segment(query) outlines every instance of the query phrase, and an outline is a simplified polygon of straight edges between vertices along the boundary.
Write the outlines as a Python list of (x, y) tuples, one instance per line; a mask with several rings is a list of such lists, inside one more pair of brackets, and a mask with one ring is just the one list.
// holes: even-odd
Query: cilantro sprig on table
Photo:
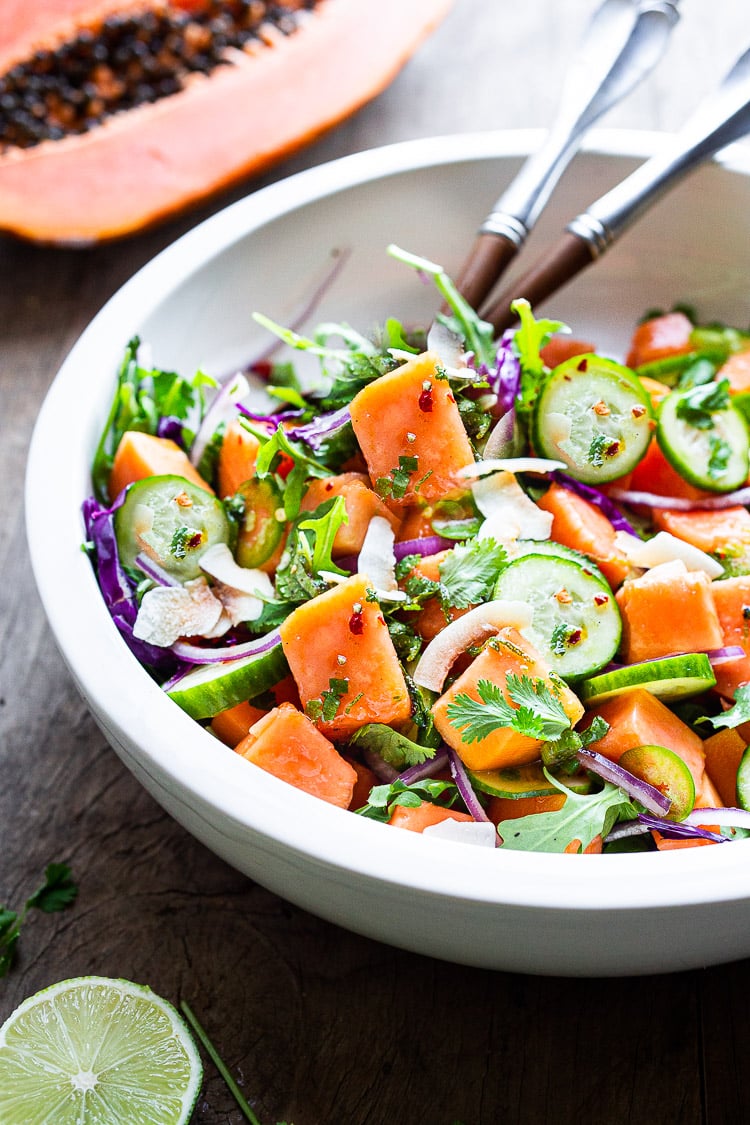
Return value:
[(30, 911), (35, 910), (45, 913), (54, 913), (65, 909), (73, 903), (78, 893), (78, 889), (72, 878), (71, 870), (67, 865), (60, 863), (52, 863), (45, 869), (45, 880), (26, 901), (22, 910), (18, 912), (0, 904), (0, 977), (6, 976), (12, 967), (16, 954), (22, 928)]

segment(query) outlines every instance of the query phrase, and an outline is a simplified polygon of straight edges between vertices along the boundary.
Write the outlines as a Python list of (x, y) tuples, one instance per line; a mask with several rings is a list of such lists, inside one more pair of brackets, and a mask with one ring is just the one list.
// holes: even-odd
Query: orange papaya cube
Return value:
[(734, 700), (737, 690), (742, 686), (750, 682), (750, 654), (714, 664), (713, 668), (716, 679), (715, 691), (728, 700)]
[(334, 540), (332, 555), (337, 556), (360, 553), (372, 516), (380, 516), (386, 519), (397, 532), (400, 522), (399, 517), (390, 511), (379, 496), (371, 489), (367, 475), (355, 472), (350, 472), (323, 478), (315, 478), (310, 482), (301, 502), (301, 510), (312, 511), (326, 501), (343, 496), (348, 520), (339, 527)]
[(558, 677), (550, 678), (550, 669), (534, 647), (513, 628), (504, 628), (488, 642), (483, 650), (432, 707), (434, 722), (445, 742), (455, 750), (470, 770), (486, 770), (525, 764), (538, 759), (541, 742), (506, 727), (498, 728), (476, 743), (464, 741), (461, 732), (449, 722), (447, 710), (459, 694), (467, 694), (479, 702), (478, 682), (487, 679), (499, 687), (506, 699), (510, 700), (507, 690), (507, 675), (511, 673), (542, 681), (560, 702), (573, 726), (583, 714), (583, 707), (575, 694)]
[(631, 474), (629, 488), (634, 491), (647, 492), (660, 496), (683, 498), (691, 500), (706, 498), (711, 495), (708, 491), (699, 489), (685, 481), (666, 459), (654, 437), (643, 458), (636, 466)]
[(622, 551), (615, 544), (615, 529), (609, 519), (596, 506), (554, 481), (537, 503), (539, 507), (553, 516), (551, 539), (588, 556), (595, 562), (613, 588), (619, 587), (632, 570)]
[(730, 394), (744, 393), (750, 390), (750, 349), (745, 349), (729, 356), (716, 375), (718, 379), (726, 378), (729, 383), (729, 390)]
[(369, 767), (355, 759), (346, 757), (346, 761), (351, 765), (355, 772), (357, 779), (355, 783), (351, 801), (349, 807), (352, 811), (356, 811), (367, 804), (372, 789), (381, 783), (379, 778)]
[(665, 384), (655, 379), (645, 376), (640, 376), (640, 381), (641, 385), (650, 398), (652, 406), (655, 410), (663, 400), (670, 392), (671, 388)]
[(717, 580), (711, 584), (711, 592), (722, 632), (724, 645), (741, 645), (747, 652), (750, 648), (750, 575), (743, 575), (730, 578)]
[(213, 493), (213, 489), (202, 477), (190, 461), (186, 453), (173, 440), (138, 431), (126, 431), (122, 436), (115, 454), (108, 482), (108, 492), (112, 502), (126, 486), (139, 480), (158, 475), (176, 475), (184, 478), (209, 492)]
[[(651, 833), (658, 851), (664, 851), (681, 850), (704, 846), (711, 846), (717, 842), (700, 837), (685, 839), (670, 838), (661, 834), (658, 830), (652, 828)], [(711, 830), (717, 830), (719, 826), (703, 825), (699, 826)]]
[(720, 559), (738, 557), (750, 552), (750, 513), (745, 507), (738, 506), (716, 511), (700, 510), (684, 512), (667, 509), (654, 509), (652, 515), (653, 522), (656, 528), (665, 531), (705, 552), (716, 555)]
[(737, 804), (736, 781), (738, 768), (747, 745), (745, 740), (736, 729), (723, 728), (703, 741), (706, 773), (721, 797), (717, 804), (732, 807)]
[(384, 495), (392, 493), (393, 471), (400, 471), (402, 457), (417, 467), (402, 469), (409, 476), (390, 498), (398, 507), (412, 505), (420, 499), (434, 500), (457, 487), (457, 470), (474, 463), (474, 456), (450, 384), (440, 372), (438, 357), (426, 352), (411, 359), (395, 370), (375, 380), (360, 391), (350, 404), (353, 429), (366, 460), (371, 481), (378, 492)]
[(686, 354), (692, 350), (691, 337), (693, 325), (687, 316), (679, 311), (666, 314), (648, 319), (637, 326), (632, 336), (626, 362), (629, 367), (636, 367), (675, 355)]
[(540, 351), (541, 359), (547, 367), (553, 368), (565, 361), (574, 357), (589, 354), (595, 351), (595, 345), (586, 341), (572, 338), (568, 336), (553, 336)]
[[(432, 640), (449, 622), (462, 616), (470, 610), (471, 606), (459, 609), (450, 606), (447, 614), (437, 596), (425, 600), (421, 609), (411, 622), (412, 626), (419, 635), (427, 641)], [(440, 578), (439, 566), (448, 554), (447, 550), (423, 558), (416, 564), (410, 573), (408, 577), (422, 577), (438, 582)]]
[(234, 749), (244, 758), (291, 785), (321, 799), (345, 809), (349, 807), (357, 777), (353, 768), (305, 715), (290, 704), (283, 703), (256, 722), (247, 735)]
[(514, 798), (502, 797), (491, 797), (487, 805), (486, 812), (492, 822), (497, 824), (504, 820), (515, 819), (534, 814), (559, 810), (565, 804), (566, 796), (563, 792), (545, 795)]
[(226, 428), (218, 456), (217, 473), (217, 484), (220, 497), (224, 498), (235, 495), (242, 484), (254, 476), (257, 457), (261, 442), (241, 424), (239, 420), (233, 420)]
[(402, 510), (402, 519), (396, 537), (399, 542), (429, 537), (435, 534), (431, 522), (432, 510), (429, 506), (414, 504)]
[(617, 764), (625, 750), (644, 745), (663, 746), (679, 755), (689, 768), (698, 792), (702, 783), (704, 768), (703, 744), (699, 736), (654, 695), (644, 689), (637, 688), (605, 701), (587, 712), (586, 726), (588, 727), (588, 717), (600, 716), (610, 725), (607, 733), (593, 745), (595, 750)]
[(632, 663), (684, 652), (704, 651), (721, 647), (725, 642), (712, 596), (711, 581), (704, 571), (691, 571), (674, 563), (667, 563), (648, 571), (640, 577), (625, 582), (616, 595), (623, 622), (622, 652), (625, 663)]
[(334, 738), (346, 739), (367, 722), (390, 724), (407, 720), (411, 714), (410, 695), (389, 632), (378, 603), (367, 599), (369, 581), (365, 575), (356, 575), (346, 581), (303, 604), (293, 611), (280, 628), (282, 646), (298, 688), (303, 707), (309, 711), (311, 701), (324, 701), (323, 693), (331, 691), (331, 681), (346, 681), (346, 690), (340, 693), (338, 706), (332, 720), (315, 715), (315, 722), (319, 729)]
[[(701, 787), (696, 791), (695, 808), (713, 808), (722, 807), (724, 803), (719, 792), (707, 770), (704, 770)], [(736, 805), (736, 800), (731, 803)]]
[(242, 702), (219, 713), (212, 718), (209, 729), (223, 742), (228, 746), (234, 748), (245, 738), (251, 728), (266, 712), (262, 709), (254, 706), (247, 702)]
[(390, 825), (416, 832), (422, 832), (433, 825), (449, 820), (472, 822), (473, 817), (465, 813), (433, 804), (429, 802), (423, 802), (418, 806), (412, 807), (400, 806), (396, 807), (388, 822)]

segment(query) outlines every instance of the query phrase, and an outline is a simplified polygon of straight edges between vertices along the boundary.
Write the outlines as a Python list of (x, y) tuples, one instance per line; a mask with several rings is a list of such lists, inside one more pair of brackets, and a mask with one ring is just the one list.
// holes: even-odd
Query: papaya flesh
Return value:
[(183, 0), (99, 1), (43, 0), (44, 34), (34, 4), (17, 4), (11, 6), (8, 41), (0, 50), (0, 229), (40, 242), (71, 245), (99, 242), (137, 231), (195, 204), (302, 147), (370, 100), (393, 79), (410, 55), (447, 12), (452, 0), (315, 0)]

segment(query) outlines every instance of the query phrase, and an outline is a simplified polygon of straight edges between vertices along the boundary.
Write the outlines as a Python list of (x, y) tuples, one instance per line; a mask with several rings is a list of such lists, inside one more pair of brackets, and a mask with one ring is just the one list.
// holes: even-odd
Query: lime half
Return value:
[(25, 1000), (0, 1028), (0, 1122), (4, 1125), (179, 1125), (189, 1121), (202, 1082), (202, 1064), (191, 1036), (175, 1008), (146, 987), (122, 980), (90, 976), (62, 981)]

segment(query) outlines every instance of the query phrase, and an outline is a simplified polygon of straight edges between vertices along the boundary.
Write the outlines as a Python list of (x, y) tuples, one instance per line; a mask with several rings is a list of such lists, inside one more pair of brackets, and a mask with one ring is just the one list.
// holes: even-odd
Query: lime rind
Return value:
[(109, 978), (89, 976), (59, 982), (25, 1000), (0, 1027), (0, 1121), (5, 1125), (140, 1125), (188, 1125), (200, 1090), (203, 1073), (201, 1060), (189, 1030), (176, 1009), (146, 986)]

